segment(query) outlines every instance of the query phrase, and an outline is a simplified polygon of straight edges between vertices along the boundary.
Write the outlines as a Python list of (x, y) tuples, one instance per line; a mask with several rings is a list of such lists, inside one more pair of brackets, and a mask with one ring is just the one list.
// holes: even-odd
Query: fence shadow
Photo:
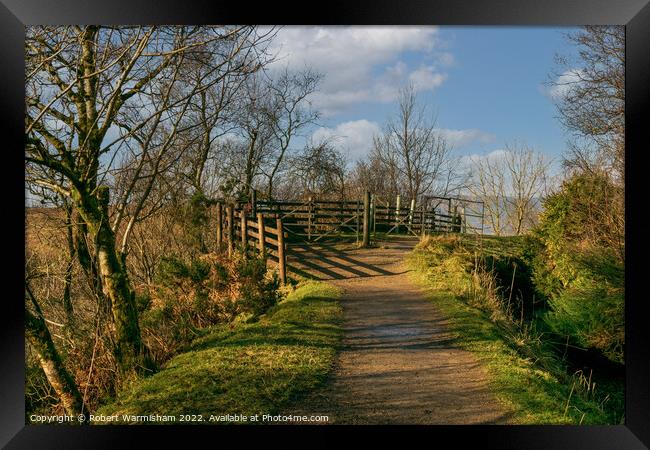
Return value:
[(323, 244), (293, 243), (288, 247), (288, 268), (295, 273), (302, 275), (307, 272), (310, 278), (322, 280), (333, 280), (396, 275), (399, 273), (389, 271), (376, 264), (372, 264), (355, 257), (345, 250), (341, 250), (329, 245)]

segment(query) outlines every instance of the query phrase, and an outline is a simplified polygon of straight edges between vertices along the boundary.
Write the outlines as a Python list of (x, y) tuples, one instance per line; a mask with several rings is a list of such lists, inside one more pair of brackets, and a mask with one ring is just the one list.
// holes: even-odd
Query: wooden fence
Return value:
[(285, 239), (287, 234), (284, 230), (284, 226), (281, 218), (270, 218), (259, 212), (253, 215), (250, 211), (240, 205), (233, 204), (226, 206), (220, 202), (216, 202), (216, 242), (218, 248), (226, 248), (231, 256), (236, 246), (243, 250), (256, 249), (261, 254), (265, 261), (270, 260), (277, 264), (281, 283), (286, 283), (286, 246)]
[(304, 201), (279, 201), (257, 200), (254, 192), (250, 202), (230, 203), (227, 207), (224, 202), (216, 201), (216, 238), (218, 247), (226, 245), (230, 253), (237, 245), (243, 248), (255, 248), (267, 258), (277, 262), (282, 281), (286, 281), (286, 242), (303, 241), (315, 243), (328, 238), (353, 237), (365, 247), (380, 235), (407, 234), (418, 236), (441, 232), (483, 234), (484, 211), (482, 202), (459, 198), (430, 196), (421, 198), (419, 206), (413, 199), (406, 205), (401, 204), (401, 199), (398, 195), (393, 203), (366, 192), (363, 199), (352, 201), (319, 200), (311, 198)]
[(446, 197), (425, 197), (418, 206), (413, 199), (407, 206), (402, 205), (398, 195), (394, 204), (373, 197), (371, 201), (371, 221), (372, 233), (383, 232), (387, 234), (399, 234), (404, 233), (419, 236), (440, 232), (452, 232), (476, 234), (483, 234), (484, 213), (482, 202), (458, 198)]
[(266, 216), (281, 219), (290, 239), (295, 240), (305, 240), (309, 242), (317, 242), (327, 237), (345, 234), (354, 234), (359, 240), (363, 218), (364, 207), (360, 201), (338, 201), (316, 200), (310, 198), (303, 202), (279, 202), (257, 201), (256, 210), (263, 212)]

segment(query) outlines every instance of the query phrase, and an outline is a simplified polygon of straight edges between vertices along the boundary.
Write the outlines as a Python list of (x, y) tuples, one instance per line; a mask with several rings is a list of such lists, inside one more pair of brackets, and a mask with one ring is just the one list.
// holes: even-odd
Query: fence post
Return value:
[(396, 204), (395, 219), (396, 231), (398, 235), (400, 231), (399, 221), (400, 217), (400, 195), (398, 194), (396, 198)]
[(278, 232), (277, 236), (278, 240), (278, 265), (281, 284), (286, 284), (286, 267), (285, 252), (284, 233), (282, 221), (279, 217), (276, 221), (276, 225)]
[(257, 213), (257, 191), (254, 189), (252, 189), (251, 194), (251, 205), (252, 209), (251, 211), (252, 217), (256, 217)]
[[(360, 222), (359, 218), (360, 212), (360, 202), (358, 199), (356, 203), (356, 208), (355, 212), (356, 218), (355, 223), (356, 221), (356, 242), (358, 245), (359, 239), (359, 234)], [(364, 211), (364, 219), (365, 217), (365, 209)], [(365, 224), (364, 222), (364, 226), (365, 228)], [(345, 219), (340, 219), (343, 220)]]
[(234, 231), (233, 208), (232, 204), (226, 208), (226, 212), (228, 225), (228, 256), (232, 256), (234, 248), (234, 235), (235, 235)]
[(413, 216), (415, 207), (415, 201), (414, 197), (411, 201), (410, 207), (409, 218), (409, 225), (412, 225), (413, 220)]
[(222, 211), (222, 205), (220, 201), (216, 205), (216, 240), (217, 250), (221, 250), (223, 239), (223, 234)]
[(247, 248), (247, 221), (245, 211), (243, 208), (240, 213), (241, 226), (240, 227), (241, 233), (241, 237), (242, 249), (245, 251)]
[(465, 214), (465, 207), (461, 205), (460, 210), (461, 217), (460, 226), (460, 232), (463, 233), (467, 233), (467, 217)]
[(422, 206), (421, 213), (421, 235), (423, 239), (426, 235), (425, 224), (425, 210), (424, 206)]
[(310, 196), (308, 199), (308, 241), (311, 241), (311, 232), (312, 224), (313, 204), (313, 198)]
[(370, 196), (370, 192), (366, 190), (364, 197), (363, 223), (363, 246), (368, 247), (370, 243), (369, 235), (370, 233), (370, 203), (371, 205)]
[(375, 224), (376, 218), (375, 198), (375, 194), (371, 194), (370, 199), (370, 213), (371, 225), (373, 237), (375, 236), (376, 228)]
[(264, 220), (262, 213), (257, 213), (258, 227), (258, 247), (262, 258), (266, 263), (265, 233)]

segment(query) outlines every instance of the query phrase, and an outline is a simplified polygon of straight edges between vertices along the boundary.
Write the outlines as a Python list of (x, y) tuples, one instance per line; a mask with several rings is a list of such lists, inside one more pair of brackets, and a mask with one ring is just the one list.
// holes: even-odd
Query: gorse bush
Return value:
[(544, 318), (551, 330), (563, 336), (567, 336), (573, 344), (585, 348), (595, 348), (613, 361), (623, 363), (624, 341), (624, 261), (621, 255), (622, 247), (617, 244), (623, 236), (616, 236), (617, 231), (612, 229), (612, 215), (616, 213), (614, 207), (609, 211), (603, 211), (603, 204), (607, 204), (614, 188), (608, 184), (605, 177), (580, 175), (567, 180), (560, 191), (546, 199), (539, 224), (528, 241), (528, 253), (531, 264), (533, 281), (538, 295), (542, 296), (547, 300), (549, 309)]
[(194, 247), (202, 252), (206, 252), (206, 245), (204, 237), (205, 230), (208, 224), (209, 217), (208, 212), (209, 201), (202, 192), (196, 192), (190, 199), (185, 208), (184, 214), (186, 218), (186, 231), (189, 238), (190, 247)]
[(197, 329), (218, 323), (230, 322), (236, 319), (251, 319), (263, 313), (278, 301), (279, 281), (275, 272), (267, 271), (264, 260), (254, 255), (237, 253), (232, 257), (223, 254), (209, 253), (187, 260), (174, 257), (167, 257), (162, 260), (156, 276), (156, 287), (151, 293), (150, 308), (144, 312), (142, 323), (149, 344), (157, 361), (164, 360), (180, 346), (187, 343), (198, 334)]
[(555, 333), (567, 336), (573, 344), (585, 348), (596, 348), (611, 360), (622, 363), (624, 346), (624, 268), (616, 256), (611, 254), (607, 249), (595, 247), (585, 247), (569, 243), (561, 246), (551, 241), (534, 260), (533, 280), (540, 296), (545, 296), (549, 308), (543, 319)]
[[(425, 278), (426, 286), (434, 288), (436, 304), (451, 317), (452, 327), (459, 337), (458, 342), (486, 360), (497, 390), (509, 405), (518, 404), (524, 414), (517, 419), (519, 423), (531, 423), (531, 412), (547, 414), (543, 418), (551, 423), (620, 423), (622, 412), (622, 384), (601, 378), (596, 382), (592, 380), (592, 371), (576, 371), (562, 356), (554, 342), (555, 338), (541, 318), (550, 319), (550, 314), (556, 314), (558, 320), (567, 320), (573, 328), (577, 325), (571, 311), (552, 309), (534, 282), (536, 268), (533, 263), (547, 266), (548, 260), (538, 257), (545, 248), (543, 242), (534, 237), (497, 237), (483, 236), (479, 239), (449, 235), (440, 235), (424, 239), (410, 256), (410, 265)], [(577, 258), (596, 272), (604, 272), (619, 280), (623, 273), (611, 270), (611, 260), (599, 252), (590, 259), (583, 253)], [(599, 330), (592, 328), (592, 345), (597, 344), (596, 337), (611, 339), (606, 330), (611, 326), (605, 321)], [(568, 292), (558, 280), (559, 292)], [(596, 298), (597, 294), (589, 291), (590, 300)], [(598, 323), (594, 317), (589, 317), (591, 325)], [(593, 370), (593, 377), (602, 375)], [(535, 418), (533, 423), (539, 423), (540, 418)], [(557, 292), (553, 287), (547, 292)]]
[(592, 246), (611, 249), (622, 262), (624, 258), (624, 208), (622, 187), (617, 186), (606, 173), (581, 173), (568, 178), (562, 185), (559, 191), (549, 196), (544, 202), (544, 211), (541, 218), (542, 222), (541, 227), (544, 233), (559, 237), (566, 241), (581, 243), (586, 243)]

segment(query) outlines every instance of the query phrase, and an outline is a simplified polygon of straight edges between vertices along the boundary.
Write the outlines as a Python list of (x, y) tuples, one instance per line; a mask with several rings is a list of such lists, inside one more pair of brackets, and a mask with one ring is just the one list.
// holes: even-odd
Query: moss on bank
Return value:
[(205, 423), (211, 416), (292, 413), (283, 409), (306, 393), (324, 383), (330, 369), (341, 335), (342, 310), (338, 301), (341, 292), (336, 288), (323, 282), (306, 282), (254, 323), (239, 323), (209, 327), (184, 351), (169, 361), (161, 371), (133, 385), (110, 403), (100, 408), (96, 414), (115, 415), (202, 415)]

